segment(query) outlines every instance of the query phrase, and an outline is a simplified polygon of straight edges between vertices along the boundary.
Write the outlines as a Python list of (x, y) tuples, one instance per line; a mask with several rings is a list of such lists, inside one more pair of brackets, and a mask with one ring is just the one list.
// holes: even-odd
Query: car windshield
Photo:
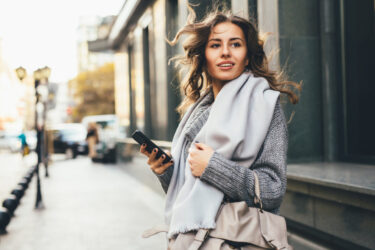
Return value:
[(67, 130), (62, 130), (61, 132), (64, 138), (68, 140), (85, 140), (85, 137), (86, 135), (84, 130), (77, 130), (65, 129)]
[(59, 135), (63, 140), (72, 141), (84, 141), (86, 137), (86, 131), (83, 129), (72, 129), (68, 128), (70, 129), (65, 129), (57, 130), (53, 131), (54, 136), (56, 139)]

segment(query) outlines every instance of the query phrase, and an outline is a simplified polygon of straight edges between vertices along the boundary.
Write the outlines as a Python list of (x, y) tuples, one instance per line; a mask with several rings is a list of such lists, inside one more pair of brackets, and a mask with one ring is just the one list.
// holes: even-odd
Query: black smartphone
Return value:
[(171, 159), (163, 150), (154, 143), (144, 134), (141, 131), (137, 130), (132, 134), (132, 138), (136, 141), (141, 145), (144, 143), (148, 146), (146, 146), (146, 151), (150, 153), (151, 153), (154, 148), (157, 148), (158, 150), (157, 154), (156, 155), (156, 159), (157, 159), (163, 155), (165, 155), (166, 158), (164, 159), (163, 164), (167, 163), (172, 160)]

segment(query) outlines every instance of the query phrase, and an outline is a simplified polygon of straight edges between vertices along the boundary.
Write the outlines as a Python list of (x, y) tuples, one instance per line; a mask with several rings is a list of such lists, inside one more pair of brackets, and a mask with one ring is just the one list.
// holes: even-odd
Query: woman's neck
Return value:
[(216, 98), (216, 97), (222, 88), (225, 84), (226, 83), (222, 81), (218, 82), (220, 81), (216, 81), (212, 82), (212, 87), (215, 100)]

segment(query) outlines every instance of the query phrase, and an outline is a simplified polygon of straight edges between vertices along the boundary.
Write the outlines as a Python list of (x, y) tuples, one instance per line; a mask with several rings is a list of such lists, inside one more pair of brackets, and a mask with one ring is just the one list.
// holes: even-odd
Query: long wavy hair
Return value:
[(225, 22), (230, 22), (238, 26), (242, 29), (246, 40), (248, 64), (245, 69), (250, 71), (257, 77), (262, 77), (267, 80), (271, 88), (287, 95), (290, 102), (294, 104), (298, 102), (299, 98), (290, 87), (300, 90), (302, 85), (291, 81), (287, 81), (284, 73), (270, 70), (267, 58), (264, 49), (264, 40), (260, 39), (258, 30), (254, 24), (250, 21), (238, 16), (227, 10), (220, 11), (217, 7), (215, 11), (208, 13), (202, 21), (196, 21), (196, 15), (193, 9), (189, 6), (189, 14), (187, 24), (179, 30), (172, 41), (168, 41), (170, 45), (176, 45), (182, 35), (189, 35), (183, 43), (184, 55), (177, 56), (170, 59), (178, 61), (176, 66), (187, 66), (189, 70), (186, 72), (185, 67), (181, 67), (181, 72), (185, 74), (180, 86), (181, 92), (186, 96), (177, 109), (178, 113), (182, 116), (190, 105), (197, 101), (205, 89), (211, 86), (210, 76), (207, 71), (206, 65), (205, 52), (206, 45), (210, 34), (213, 28), (218, 24)]

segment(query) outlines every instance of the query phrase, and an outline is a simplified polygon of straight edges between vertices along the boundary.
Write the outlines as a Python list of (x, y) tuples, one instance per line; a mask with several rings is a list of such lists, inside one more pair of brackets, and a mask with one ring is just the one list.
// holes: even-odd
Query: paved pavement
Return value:
[[(88, 158), (83, 157), (73, 160), (57, 160), (50, 166), (50, 179), (42, 178), (42, 192), (45, 209), (39, 210), (34, 209), (36, 186), (34, 178), (7, 228), (8, 234), (0, 236), (0, 250), (72, 250), (129, 249), (133, 250), (142, 249), (166, 249), (166, 239), (164, 233), (148, 239), (142, 239), (141, 234), (145, 229), (163, 222), (164, 196), (153, 175), (146, 167), (144, 158), (137, 159), (131, 164), (107, 165), (91, 163)], [(0, 162), (5, 159), (9, 162), (11, 158), (0, 155)], [(27, 171), (28, 167), (24, 167), (18, 172), (23, 174)], [(149, 173), (143, 176), (140, 171)], [(14, 164), (18, 161), (13, 158)], [(142, 177), (147, 179), (141, 181)], [(13, 179), (19, 181), (17, 177)]]
[(10, 194), (11, 190), (15, 188), (18, 183), (26, 173), (31, 165), (36, 161), (36, 154), (31, 154), (24, 158), (18, 153), (8, 153), (8, 151), (0, 151), (0, 203)]

